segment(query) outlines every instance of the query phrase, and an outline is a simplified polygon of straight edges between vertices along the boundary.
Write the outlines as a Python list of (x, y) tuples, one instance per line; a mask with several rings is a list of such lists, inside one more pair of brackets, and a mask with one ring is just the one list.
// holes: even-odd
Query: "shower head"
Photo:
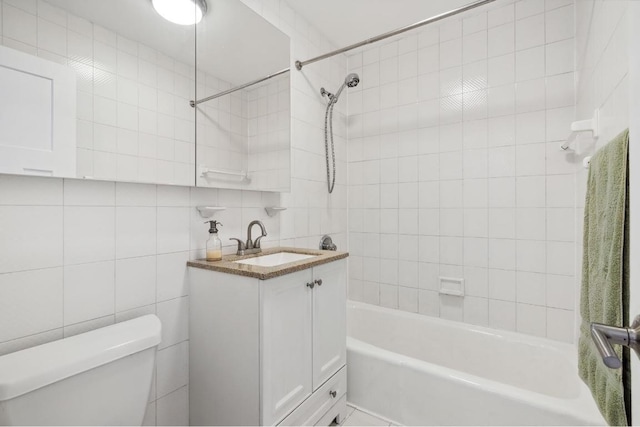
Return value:
[(344, 88), (347, 87), (351, 88), (357, 86), (360, 81), (358, 74), (354, 73), (349, 73), (346, 77), (344, 82), (334, 96), (332, 96), (325, 91), (324, 96), (325, 93), (329, 95), (330, 101), (333, 104), (337, 103), (339, 97)]
[(356, 86), (359, 84), (360, 80), (359, 75), (355, 73), (351, 73), (350, 75), (349, 73), (345, 79), (345, 85), (351, 88)]

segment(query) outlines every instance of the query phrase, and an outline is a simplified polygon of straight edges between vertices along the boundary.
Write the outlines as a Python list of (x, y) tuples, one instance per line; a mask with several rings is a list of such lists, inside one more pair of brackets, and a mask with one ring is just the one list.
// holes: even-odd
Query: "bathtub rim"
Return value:
[[(574, 345), (510, 331), (498, 331), (482, 326), (474, 325), (397, 310), (354, 301), (347, 301), (347, 309), (351, 308), (363, 310), (375, 311), (425, 322), (468, 330), (499, 337), (503, 339), (513, 339), (518, 342), (532, 343), (539, 344), (543, 347), (559, 350), (567, 355), (571, 364), (575, 369), (575, 374), (578, 385), (578, 396), (565, 398), (556, 397), (454, 369), (379, 347), (351, 336), (347, 335), (347, 353), (355, 351), (396, 366), (406, 367), (418, 371), (424, 372), (438, 377), (465, 383), (472, 387), (488, 391), (510, 400), (514, 400), (525, 403), (535, 402), (538, 407), (578, 419), (583, 419), (595, 425), (606, 425), (605, 421), (597, 407), (589, 389), (578, 376), (577, 361), (577, 349)], [(350, 402), (354, 406), (358, 405)]]

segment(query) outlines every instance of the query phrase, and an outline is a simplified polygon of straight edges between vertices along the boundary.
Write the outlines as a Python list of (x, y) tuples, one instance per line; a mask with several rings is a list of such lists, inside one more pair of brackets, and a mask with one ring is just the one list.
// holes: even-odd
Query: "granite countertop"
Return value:
[[(286, 247), (277, 247), (275, 248), (264, 249), (261, 253), (242, 256), (232, 255), (225, 255), (221, 261), (207, 261), (203, 259), (188, 261), (187, 266), (255, 278), (262, 280), (266, 280), (306, 269), (348, 257), (348, 252), (329, 251)], [(287, 252), (299, 254), (316, 255), (312, 258), (296, 261), (272, 267), (267, 267), (252, 265), (235, 263), (234, 261), (253, 258), (266, 255), (274, 254), (280, 252)]]

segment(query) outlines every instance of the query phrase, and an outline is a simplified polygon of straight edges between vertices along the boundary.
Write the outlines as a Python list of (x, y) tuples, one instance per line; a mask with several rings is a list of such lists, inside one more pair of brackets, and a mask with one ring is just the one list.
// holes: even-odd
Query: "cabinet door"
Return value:
[(343, 366), (346, 362), (346, 259), (319, 266), (314, 268), (314, 281), (322, 280), (322, 284), (314, 287), (313, 304), (313, 384), (314, 390), (320, 386)]
[(0, 173), (70, 177), (76, 177), (76, 76), (71, 69), (56, 63), (2, 46), (0, 46)]
[(312, 313), (311, 305), (313, 289), (306, 285), (312, 281), (311, 269), (261, 282), (261, 416), (263, 425), (273, 425), (280, 421), (312, 393), (312, 375), (311, 371), (312, 343), (311, 333)]

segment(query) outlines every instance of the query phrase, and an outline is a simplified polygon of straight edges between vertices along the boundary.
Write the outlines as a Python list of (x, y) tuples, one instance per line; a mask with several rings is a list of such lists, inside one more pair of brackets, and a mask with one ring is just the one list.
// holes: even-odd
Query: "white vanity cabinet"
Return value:
[(190, 424), (195, 425), (304, 425), (328, 422), (343, 412), (346, 397), (346, 260), (342, 259), (266, 280), (190, 267)]

